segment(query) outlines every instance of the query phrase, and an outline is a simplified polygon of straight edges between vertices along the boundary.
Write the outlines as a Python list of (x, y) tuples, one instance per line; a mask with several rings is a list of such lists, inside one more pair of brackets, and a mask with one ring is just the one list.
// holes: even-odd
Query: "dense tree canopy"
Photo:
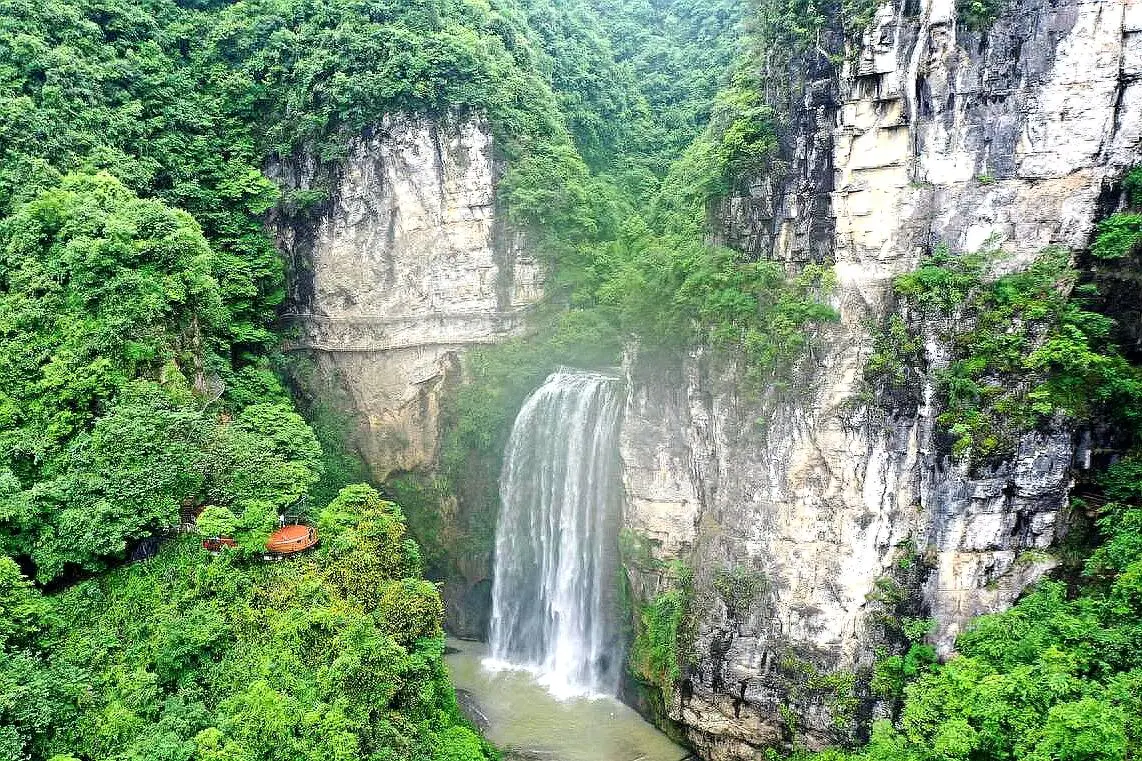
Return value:
[(483, 761), (492, 751), (462, 720), (442, 665), (441, 604), (436, 587), (422, 580), (415, 546), (404, 542), (401, 512), (366, 486), (347, 487), (329, 509), (338, 519), (321, 523), (326, 542), (315, 556), (279, 564), (244, 564), (230, 556), (210, 560), (192, 539), (174, 540), (155, 560), (122, 568), (43, 598), (9, 558), (0, 557), (0, 749), (4, 758), (59, 758), (184, 761), (358, 761)]
[[(800, 357), (816, 326), (831, 319), (829, 269), (811, 266), (796, 274), (709, 242), (711, 206), (749, 179), (778, 167), (780, 88), (798, 54), (831, 66), (838, 51), (815, 48), (831, 17), (850, 36), (869, 21), (871, 2), (689, 0), (0, 0), (0, 757), (41, 760), (284, 761), (330, 759), (474, 761), (495, 755), (459, 716), (441, 664), (441, 600), (422, 574), (422, 554), (442, 577), (455, 556), (487, 549), (494, 524), (499, 454), (520, 399), (558, 363), (614, 365), (624, 344), (671, 357), (700, 342), (740, 368), (747, 389), (782, 385), (782, 368)], [(503, 173), (497, 186), (501, 208), (549, 267), (548, 299), (535, 318), (535, 334), (473, 356), (467, 385), (446, 404), (442, 475), (388, 485), (407, 502), (403, 510), (356, 480), (363, 470), (339, 445), (335, 420), (311, 399), (303, 420), (283, 386), (275, 320), (285, 298), (283, 263), (263, 225), (274, 205), (318, 202), (324, 190), (284, 200), (262, 170), (269, 159), (304, 154), (335, 168), (351, 138), (398, 110), (450, 120), (476, 114), (490, 123)], [(982, 619), (959, 640), (959, 658), (938, 665), (923, 646), (884, 659), (871, 686), (899, 704), (899, 721), (878, 723), (870, 746), (837, 759), (1128, 761), (1140, 746), (1142, 483), (1134, 456), (1109, 471), (1089, 561), (1070, 583), (1046, 582), (1008, 613)], [(958, 456), (1001, 454), (1016, 431), (1060, 418), (1094, 420), (1109, 405), (1136, 412), (1140, 376), (1109, 341), (1115, 330), (1065, 256), (1050, 250), (1029, 271), (990, 278), (979, 261), (938, 251), (895, 289), (914, 314), (953, 309), (968, 317), (951, 366), (937, 379), (946, 397), (942, 419)], [(643, 611), (644, 642), (634, 650), (633, 669), (651, 680), (674, 678), (686, 596), (675, 590)], [(1137, 171), (1124, 181), (1127, 205), (1101, 223), (1091, 254), (1106, 265), (1136, 262), (1141, 236)], [(282, 511), (304, 511), (323, 536), (319, 554), (286, 565), (257, 564), (267, 534)], [(198, 512), (203, 533), (235, 537), (238, 547), (213, 560), (189, 539), (172, 540), (146, 564), (123, 565), (132, 547), (176, 525), (183, 511)], [(906, 383), (915, 334), (900, 316), (885, 327), (869, 372), (882, 383)], [(442, 537), (440, 508), (457, 493), (468, 506), (464, 525)], [(405, 514), (424, 549), (406, 534)]]
[[(274, 374), (252, 362), (236, 373), (230, 359), (237, 340), (221, 294), (219, 261), (193, 218), (158, 201), (140, 198), (108, 174), (65, 176), (58, 187), (41, 193), (0, 224), (3, 270), (0, 276), (0, 454), (0, 528), (0, 549), (29, 560), (39, 581), (55, 579), (71, 564), (93, 570), (102, 567), (105, 557), (121, 557), (129, 542), (178, 523), (180, 505), (212, 501), (244, 511), (259, 502), (266, 514), (300, 499), (321, 474), (321, 449), (312, 431), (290, 407)], [(221, 419), (216, 408), (224, 393), (232, 414)], [(241, 406), (250, 397), (267, 401)]]

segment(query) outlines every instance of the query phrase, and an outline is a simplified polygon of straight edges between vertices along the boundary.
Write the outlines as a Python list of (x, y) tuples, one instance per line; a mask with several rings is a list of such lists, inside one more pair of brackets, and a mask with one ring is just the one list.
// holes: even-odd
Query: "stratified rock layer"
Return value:
[[(512, 333), (541, 292), (542, 272), (496, 221), (495, 174), (490, 127), (481, 119), (435, 121), (392, 115), (371, 131), (350, 143), (346, 160), (325, 166), (310, 157), (269, 167), (269, 173), (284, 189), (286, 202), (272, 225), (290, 262), (291, 298), (300, 335), (293, 348), (311, 351), (322, 377), (341, 386), (359, 423), (358, 445), (379, 481), (392, 471), (414, 470), (433, 464), (437, 446), (439, 393), (459, 372), (458, 354), (470, 346), (494, 342)], [(309, 191), (320, 190), (316, 204), (305, 210), (296, 209)]]
[[(1140, 158), (1142, 126), (1142, 4), (1119, 0), (1016, 0), (986, 32), (957, 24), (954, 0), (925, 0), (883, 6), (840, 75), (798, 85), (782, 146), (789, 168), (779, 179), (768, 177), (722, 205), (719, 238), (755, 255), (787, 261), (793, 269), (808, 261), (835, 263), (840, 324), (825, 331), (788, 389), (745, 395), (734, 372), (697, 352), (679, 368), (652, 367), (632, 354), (628, 362), (629, 393), (621, 436), (628, 528), (653, 540), (660, 559), (683, 558), (695, 565), (696, 623), (689, 676), (695, 695), (683, 706), (677, 689), (667, 710), (706, 759), (762, 759), (762, 747), (792, 738), (777, 706), (792, 708), (799, 740), (818, 745), (841, 736), (827, 690), (797, 689), (796, 671), (851, 671), (870, 664), (883, 635), (875, 616), (885, 612), (883, 579), (896, 579), (918, 613), (937, 619), (935, 642), (945, 654), (969, 617), (1007, 607), (1023, 589), (1054, 565), (1047, 550), (1058, 536), (1075, 465), (1086, 460), (1073, 432), (1063, 430), (1025, 435), (1011, 459), (982, 474), (970, 474), (948, 457), (934, 418), (938, 413), (934, 387), (920, 388), (911, 402), (887, 405), (861, 396), (864, 364), (871, 351), (870, 327), (892, 311), (892, 278), (913, 269), (936, 242), (969, 251), (994, 237), (1008, 254), (1003, 267), (1021, 268), (1046, 246), (1083, 247), (1097, 217), (1098, 194)], [(714, 582), (737, 573), (763, 577), (762, 589), (743, 611)], [(635, 592), (647, 600), (664, 583), (652, 572), (630, 571)], [(929, 370), (946, 361), (934, 326), (923, 357)]]

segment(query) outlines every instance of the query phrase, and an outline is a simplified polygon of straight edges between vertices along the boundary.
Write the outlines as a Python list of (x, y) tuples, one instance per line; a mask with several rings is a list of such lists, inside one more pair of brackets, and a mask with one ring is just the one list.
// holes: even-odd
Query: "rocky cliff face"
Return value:
[[(957, 19), (955, 0), (885, 3), (838, 75), (804, 83), (782, 144), (789, 170), (782, 178), (760, 178), (747, 194), (722, 204), (719, 237), (746, 250), (790, 262), (834, 262), (840, 324), (824, 333), (790, 389), (743, 394), (732, 371), (695, 352), (680, 368), (650, 367), (633, 355), (628, 359), (629, 393), (621, 439), (628, 528), (651, 539), (660, 559), (685, 558), (695, 565), (695, 627), (686, 706), (677, 689), (667, 711), (706, 758), (761, 759), (761, 747), (790, 740), (793, 729), (779, 716), (778, 705), (793, 709), (798, 739), (817, 745), (837, 735), (838, 694), (813, 676), (868, 666), (884, 636), (883, 618), (904, 612), (936, 618), (935, 643), (946, 654), (969, 617), (1004, 607), (1054, 564), (1047, 550), (1058, 537), (1074, 468), (1083, 466), (1088, 455), (1072, 431), (1024, 435), (1013, 458), (980, 475), (954, 463), (938, 440), (934, 388), (924, 387), (911, 403), (884, 405), (861, 396), (864, 364), (871, 350), (870, 326), (893, 309), (891, 283), (939, 242), (968, 251), (995, 237), (1008, 255), (1003, 266), (1018, 269), (1049, 244), (1084, 247), (1096, 217), (1099, 193), (1142, 154), (1142, 5), (1128, 0), (1013, 0), (989, 28), (975, 31)], [(654, 572), (630, 571), (635, 591), (646, 600), (663, 584)], [(759, 578), (744, 605), (718, 578)], [(945, 361), (939, 341), (929, 338), (923, 359), (931, 370)], [(826, 229), (816, 213), (830, 210)]]
[(271, 165), (268, 172), (284, 189), (285, 203), (271, 224), (290, 263), (290, 293), (299, 334), (294, 348), (311, 352), (321, 377), (341, 388), (359, 422), (358, 445), (379, 481), (394, 470), (411, 470), (430, 465), (436, 457), (439, 393), (459, 372), (458, 355), (470, 346), (495, 342), (518, 328), (526, 308), (541, 296), (542, 272), (495, 217), (495, 167), (490, 126), (478, 118), (440, 122), (394, 115), (350, 143), (346, 160), (325, 166), (311, 156)]

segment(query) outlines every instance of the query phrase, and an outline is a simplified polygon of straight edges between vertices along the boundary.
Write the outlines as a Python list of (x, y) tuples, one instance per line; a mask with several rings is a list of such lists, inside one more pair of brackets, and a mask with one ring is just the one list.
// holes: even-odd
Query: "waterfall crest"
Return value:
[(513, 425), (500, 478), (501, 508), (497, 530), (490, 643), (492, 662), (532, 669), (556, 696), (616, 694), (623, 654), (616, 626), (614, 596), (619, 505), (617, 430), (620, 411), (619, 380), (602, 374), (561, 370), (553, 374), (526, 400)]

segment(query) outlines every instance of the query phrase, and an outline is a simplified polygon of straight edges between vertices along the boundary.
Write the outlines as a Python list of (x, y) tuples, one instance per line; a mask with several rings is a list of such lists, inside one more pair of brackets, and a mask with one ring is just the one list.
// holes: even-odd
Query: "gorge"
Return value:
[[(626, 574), (635, 605), (646, 605), (679, 585), (670, 563), (688, 564), (692, 621), (686, 670), (665, 685), (658, 719), (675, 723), (688, 740), (710, 758), (753, 758), (753, 746), (785, 743), (793, 731), (814, 747), (844, 740), (862, 726), (829, 690), (805, 690), (797, 670), (841, 674), (867, 671), (898, 634), (880, 623), (885, 608), (935, 622), (929, 641), (945, 656), (972, 617), (1006, 608), (1059, 562), (1052, 550), (1069, 528), (1068, 493), (1100, 446), (1089, 429), (1054, 423), (1018, 434), (1007, 455), (979, 467), (948, 451), (937, 379), (954, 360), (950, 323), (924, 316), (911, 390), (886, 394), (864, 372), (878, 348), (879, 327), (899, 312), (913, 321), (893, 283), (922, 265), (937, 243), (958, 251), (990, 250), (999, 274), (1027, 268), (1050, 245), (1083, 250), (1118, 178), (1137, 161), (1140, 144), (1137, 8), (1121, 2), (1012, 3), (980, 28), (951, 3), (877, 5), (860, 35), (848, 36), (841, 14), (829, 16), (818, 34), (839, 61), (809, 51), (769, 70), (767, 96), (778, 117), (774, 160), (764, 171), (739, 177), (730, 193), (710, 206), (710, 234), (748, 256), (777, 261), (794, 274), (823, 263), (833, 267), (835, 285), (826, 298), (840, 319), (820, 326), (808, 355), (756, 390), (742, 390), (743, 364), (707, 347), (672, 360), (628, 344), (623, 369), (627, 391), (619, 434)], [(533, 605), (545, 598), (493, 573), (490, 550), (458, 559), (467, 579), (452, 583), (451, 625), (465, 635), (485, 636), (481, 617), (490, 615), (496, 643), (496, 605)], [(529, 536), (503, 487), (497, 542)], [(491, 580), (491, 606), (472, 605), (471, 590)], [(771, 42), (797, 50), (797, 42), (779, 28)], [(683, 707), (676, 687), (683, 676), (694, 692)], [(859, 712), (884, 710), (867, 694)], [(799, 718), (792, 730), (780, 709), (785, 705)], [(539, 664), (550, 655), (533, 652), (523, 660)], [(468, 507), (461, 488), (458, 522)]]
[[(515, 678), (529, 672), (576, 711), (567, 731), (585, 734), (608, 717), (585, 696), (617, 696), (703, 761), (1131, 761), (1142, 749), (1142, 27), (1142, 3), (1117, 0), (10, 0), (0, 17), (0, 758), (28, 761), (493, 761), (512, 739), (463, 715), (453, 688), (499, 690), (494, 714), (523, 713), (521, 753), (673, 759), (678, 748), (625, 712), (591, 755), (544, 746), (553, 703)], [(267, 533), (285, 516), (311, 525), (322, 541), (312, 553), (274, 565), (259, 561)], [(233, 551), (207, 555), (195, 533), (231, 538)]]
[[(829, 16), (819, 32), (839, 61), (809, 52), (770, 72), (770, 101), (778, 116), (776, 155), (768, 171), (746, 175), (711, 210), (711, 234), (749, 256), (780, 262), (793, 274), (822, 262), (833, 267), (835, 287), (827, 296), (840, 321), (819, 327), (812, 349), (767, 390), (742, 391), (743, 368), (711, 349), (696, 349), (674, 362), (628, 346), (624, 368), (628, 391), (619, 434), (625, 532), (650, 561), (626, 564), (634, 600), (647, 603), (673, 585), (663, 566), (676, 560), (692, 565), (696, 595), (708, 599), (692, 626), (692, 703), (683, 709), (675, 692), (663, 709), (711, 757), (751, 757), (750, 745), (783, 742), (789, 731), (778, 710), (795, 688), (776, 665), (793, 658), (825, 673), (869, 669), (887, 634), (875, 622), (883, 605), (872, 600), (902, 562), (923, 570), (904, 573), (902, 607), (936, 622), (930, 639), (945, 656), (971, 617), (1004, 608), (1059, 562), (1050, 551), (1066, 530), (1068, 491), (1098, 446), (1084, 430), (1055, 423), (1019, 434), (1008, 455), (979, 468), (951, 455), (945, 442), (935, 378), (952, 362), (948, 323), (929, 319), (923, 323), (915, 388), (904, 398), (887, 397), (866, 379), (864, 367), (877, 350), (878, 326), (903, 307), (893, 282), (920, 266), (937, 242), (963, 252), (990, 247), (999, 274), (1028, 267), (1048, 245), (1082, 251), (1116, 181), (1139, 157), (1138, 8), (1124, 2), (1010, 3), (981, 29), (964, 20), (953, 2), (877, 5), (861, 35), (847, 38), (841, 15)], [(797, 697), (794, 708), (812, 745), (835, 742), (858, 725), (839, 720), (824, 694)], [(457, 558), (469, 579), (452, 587), (459, 596), (492, 578), (490, 550), (482, 557)], [(464, 634), (483, 636), (480, 619), (515, 595), (494, 584), (492, 608), (451, 621)], [(501, 511), (499, 538), (529, 534)], [(739, 579), (749, 599), (726, 597), (726, 579)], [(796, 42), (779, 29), (775, 40), (796, 49)], [(469, 323), (499, 314), (489, 306)], [(391, 252), (402, 255), (399, 226)]]

